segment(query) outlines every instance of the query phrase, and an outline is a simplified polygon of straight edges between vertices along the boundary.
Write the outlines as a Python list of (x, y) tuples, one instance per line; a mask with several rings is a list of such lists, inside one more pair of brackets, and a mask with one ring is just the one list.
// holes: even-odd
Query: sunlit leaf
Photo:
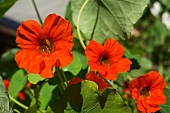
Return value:
[(20, 69), (13, 74), (11, 79), (10, 82), (8, 91), (11, 96), (15, 98), (16, 98), (18, 94), (25, 86), (27, 82), (27, 76), (26, 78), (25, 73), (23, 69)]
[(47, 81), (42, 87), (39, 94), (40, 107), (38, 108), (41, 110), (45, 110), (47, 108), (48, 104), (52, 98), (54, 89), (58, 86), (56, 85), (50, 85)]
[(0, 75), (0, 113), (13, 113), (12, 109), (9, 102), (10, 101), (8, 95), (8, 94), (5, 87), (3, 83), (2, 77)]
[[(82, 12), (80, 19), (80, 27), (81, 31), (85, 37), (86, 40), (90, 40), (93, 39), (97, 41), (102, 43), (108, 38), (113, 38), (120, 39), (118, 38), (124, 39), (129, 38), (132, 28), (133, 28), (133, 24), (135, 24), (142, 15), (144, 10), (147, 5), (148, 0), (99, 0), (89, 0)], [(77, 22), (78, 14), (82, 6), (86, 0), (71, 0), (72, 17), (74, 25), (78, 26), (77, 25)]]
[(44, 80), (46, 78), (42, 78), (39, 74), (28, 74), (28, 82), (29, 80), (32, 84), (36, 84), (40, 81)]
[(68, 71), (72, 73), (72, 74), (76, 76), (80, 71), (82, 66), (81, 61), (80, 63), (80, 59), (77, 54), (74, 53), (74, 58), (72, 62), (70, 62), (72, 63), (67, 66), (63, 68), (63, 71)]
[[(124, 103), (121, 97), (116, 90), (111, 88), (107, 89), (105, 89), (102, 93), (98, 93), (98, 85), (91, 81), (83, 81), (83, 82), (69, 86), (64, 93), (62, 97), (51, 104), (52, 105), (51, 107), (54, 112), (59, 112), (58, 110), (60, 109), (60, 113), (72, 113), (76, 112), (85, 113), (95, 113), (99, 112), (106, 113), (106, 112), (110, 113), (114, 112), (119, 113), (131, 113), (131, 109)], [(62, 107), (61, 105), (62, 103)]]

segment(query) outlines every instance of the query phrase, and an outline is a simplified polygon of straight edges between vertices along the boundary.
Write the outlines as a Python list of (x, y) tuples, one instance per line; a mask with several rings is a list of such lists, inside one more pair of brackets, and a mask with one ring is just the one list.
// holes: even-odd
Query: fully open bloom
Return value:
[(162, 104), (166, 103), (166, 96), (164, 94), (164, 89), (166, 85), (166, 81), (165, 83), (164, 79), (158, 72), (154, 71), (150, 71), (142, 76), (140, 76), (133, 80), (131, 82), (129, 85), (129, 89), (131, 93), (133, 99), (134, 98), (137, 102), (137, 106), (138, 110), (142, 113), (146, 113), (157, 112), (155, 111), (160, 110), (160, 106), (157, 104)]
[(88, 73), (86, 75), (86, 79), (94, 82), (98, 85), (98, 90), (101, 91), (106, 88), (110, 87), (109, 84), (108, 84), (101, 78), (93, 72)]
[(61, 68), (67, 65), (73, 60), (73, 56), (70, 52), (73, 46), (73, 41), (72, 43), (73, 38), (72, 27), (69, 21), (65, 20), (61, 17), (55, 14), (49, 14), (45, 19), (43, 27), (40, 26), (37, 22), (33, 20), (29, 20), (21, 23), (22, 24), (18, 27), (16, 37), (16, 41), (18, 45), (21, 49), (15, 56), (15, 59), (19, 67), (25, 69), (30, 73), (40, 74), (42, 77), (46, 78), (50, 78), (54, 75), (52, 71), (54, 66), (61, 67)]
[(104, 44), (104, 46), (103, 46), (99, 43), (93, 40), (92, 39), (86, 48), (85, 52), (86, 56), (88, 59), (88, 64), (90, 65), (90, 69), (93, 71), (97, 70), (105, 79), (110, 80), (114, 80), (117, 76), (118, 73), (125, 72), (129, 70), (132, 63), (129, 59), (125, 58), (122, 58), (124, 53), (124, 49), (122, 45), (117, 42), (116, 40), (112, 39), (107, 39)]

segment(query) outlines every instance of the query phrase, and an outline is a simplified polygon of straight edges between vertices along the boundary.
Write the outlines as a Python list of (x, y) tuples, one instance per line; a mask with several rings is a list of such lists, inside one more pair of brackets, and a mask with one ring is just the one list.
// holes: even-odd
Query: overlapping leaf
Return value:
[[(99, 42), (103, 43), (105, 39), (109, 38), (113, 38), (120, 39), (118, 38), (125, 39), (129, 37), (134, 24), (135, 24), (142, 15), (144, 10), (147, 5), (148, 0), (89, 0), (85, 7), (84, 8), (80, 17), (80, 27), (81, 31), (85, 37), (85, 40), (88, 40), (93, 39)], [(78, 26), (77, 25), (77, 22), (78, 14), (82, 6), (86, 0), (71, 0), (72, 17), (74, 25)]]
[(98, 90), (97, 86), (94, 82), (88, 81), (84, 81), (81, 83), (72, 85), (66, 89), (66, 90), (61, 98), (55, 101), (50, 105), (52, 109), (54, 112), (67, 113), (72, 113), (76, 112), (85, 113), (108, 113), (115, 113), (113, 112), (120, 113), (131, 113), (131, 109), (124, 103), (121, 97), (116, 90), (111, 88), (109, 89), (104, 90), (100, 95), (98, 92)]

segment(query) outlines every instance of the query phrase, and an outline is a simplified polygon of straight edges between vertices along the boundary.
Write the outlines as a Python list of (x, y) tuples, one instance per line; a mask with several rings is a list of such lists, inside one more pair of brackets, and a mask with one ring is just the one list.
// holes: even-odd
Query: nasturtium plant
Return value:
[[(107, 38), (124, 39), (129, 38), (132, 30), (133, 26), (142, 15), (144, 10), (148, 3), (148, 0), (124, 0), (121, 1), (117, 0), (89, 0), (85, 7), (84, 5), (87, 0), (78, 0), (80, 1), (74, 0), (70, 1), (72, 13), (72, 19), (75, 26), (76, 26), (80, 25), (80, 29), (84, 36), (85, 36), (85, 40), (95, 40), (101, 43), (103, 43)], [(82, 10), (79, 10), (83, 8), (82, 12), (79, 12)], [(80, 21), (78, 24), (78, 19), (80, 19)]]
[[(91, 113), (168, 113), (170, 110), (169, 96), (170, 90), (170, 48), (169, 44), (170, 40), (170, 35), (167, 22), (164, 17), (167, 13), (169, 9), (169, 1), (167, 0), (115, 0), (69, 0), (66, 8), (65, 17), (54, 12), (48, 13), (43, 21), (41, 15), (38, 3), (32, 0), (33, 5), (39, 21), (31, 19), (23, 20), (16, 29), (15, 43), (18, 48), (3, 47), (0, 51), (0, 112), (5, 113)], [(0, 17), (1, 19), (8, 9), (14, 4), (16, 0), (0, 0)], [(156, 4), (161, 7), (157, 16), (153, 13)], [(1, 29), (1, 21), (0, 23), (0, 38), (3, 33), (4, 28)]]

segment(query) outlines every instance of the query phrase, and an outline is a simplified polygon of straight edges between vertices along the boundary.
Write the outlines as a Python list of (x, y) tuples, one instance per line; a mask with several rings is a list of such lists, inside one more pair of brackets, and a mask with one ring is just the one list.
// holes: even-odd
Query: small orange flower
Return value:
[(133, 99), (134, 98), (137, 102), (137, 106), (138, 110), (142, 113), (146, 113), (157, 112), (155, 111), (160, 110), (160, 106), (157, 104), (165, 104), (166, 102), (166, 96), (164, 94), (164, 89), (166, 85), (166, 81), (165, 83), (164, 79), (158, 72), (154, 71), (150, 71), (149, 73), (145, 74), (142, 76), (140, 76), (133, 80), (131, 82), (129, 85), (129, 89), (131, 93)]
[(72, 27), (69, 21), (65, 20), (61, 17), (55, 14), (51, 14), (46, 17), (46, 18), (44, 22), (43, 28), (35, 21), (33, 20), (29, 20), (21, 23), (22, 24), (18, 27), (16, 37), (16, 41), (21, 50), (15, 54), (15, 59), (17, 63), (20, 68), (24, 68), (26, 70), (30, 73), (41, 74), (39, 75), (45, 78), (50, 78), (54, 75), (52, 71), (54, 66), (56, 66), (62, 68), (67, 65), (73, 60), (73, 56), (70, 52), (73, 46), (73, 41), (72, 43), (73, 38)]
[(124, 53), (124, 49), (122, 45), (117, 42), (116, 40), (112, 39), (107, 39), (104, 44), (104, 46), (103, 46), (99, 43), (95, 41), (91, 40), (89, 44), (86, 48), (85, 52), (86, 56), (88, 59), (88, 64), (90, 65), (90, 69), (93, 71), (97, 70), (105, 79), (109, 80), (113, 80), (117, 78), (118, 73), (126, 72), (126, 71), (130, 70), (130, 66), (132, 63), (129, 59), (125, 58), (122, 58)]
[(93, 72), (89, 72), (91, 73), (86, 74), (86, 79), (94, 82), (98, 85), (98, 90), (101, 91), (106, 88), (111, 87), (103, 80), (101, 79), (103, 78), (101, 78)]

